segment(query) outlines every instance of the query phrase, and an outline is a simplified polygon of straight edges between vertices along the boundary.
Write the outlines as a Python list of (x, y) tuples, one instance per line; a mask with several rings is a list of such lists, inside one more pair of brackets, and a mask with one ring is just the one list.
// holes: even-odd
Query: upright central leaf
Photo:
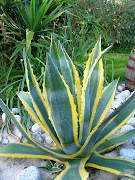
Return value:
[(103, 76), (103, 68), (101, 56), (102, 56), (101, 49), (101, 37), (100, 37), (95, 47), (90, 55), (88, 60), (86, 63), (86, 68), (84, 72), (83, 86), (82, 91), (82, 97), (81, 95), (82, 102), (81, 106), (80, 125), (80, 142), (82, 145), (86, 141), (87, 137), (88, 136), (91, 129), (91, 128), (96, 111), (98, 103), (101, 97), (101, 95), (103, 84), (104, 79)]
[(72, 95), (71, 94), (68, 86), (64, 80), (63, 76), (61, 75), (60, 74), (53, 62), (49, 54), (47, 56), (47, 61), (45, 75), (45, 87), (43, 87), (45, 90), (48, 101), (50, 107), (52, 120), (53, 120), (55, 127), (59, 135), (59, 138), (61, 142), (63, 149), (66, 154), (72, 154), (76, 152), (79, 148), (78, 139), (78, 121), (77, 117), (78, 115), (76, 111), (76, 105), (74, 104), (74, 100)]
[(74, 101), (77, 107), (77, 111), (79, 115), (80, 113), (80, 103), (81, 89), (79, 76), (77, 71), (76, 70), (75, 66), (72, 61), (68, 55), (65, 50), (59, 42), (58, 47), (54, 40), (55, 39), (52, 39), (51, 46), (51, 53), (50, 51), (51, 58), (54, 64), (58, 69), (58, 70), (63, 77), (66, 83), (69, 87), (70, 91), (74, 98)]

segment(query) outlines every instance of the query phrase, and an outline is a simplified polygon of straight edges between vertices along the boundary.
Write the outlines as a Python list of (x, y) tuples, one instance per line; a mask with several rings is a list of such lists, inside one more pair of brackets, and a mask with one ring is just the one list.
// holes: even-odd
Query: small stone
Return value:
[(115, 102), (119, 103), (120, 104), (124, 102), (123, 99), (119, 98), (114, 100), (116, 101)]
[(122, 156), (126, 159), (133, 160), (135, 159), (135, 149), (129, 149), (123, 148), (121, 149), (120, 150), (120, 156)]
[(122, 85), (119, 85), (117, 88), (118, 91), (121, 92), (126, 88)]
[(35, 132), (37, 133), (34, 133), (31, 135), (34, 140), (40, 143), (43, 143), (43, 138), (41, 137), (41, 133)]
[(111, 108), (108, 114), (106, 115), (108, 116), (115, 110)]
[(115, 96), (115, 99), (122, 99), (122, 101), (125, 101), (125, 94), (124, 96), (123, 92), (120, 93)]
[(118, 130), (114, 132), (112, 136), (111, 134), (111, 137), (115, 135), (119, 135), (120, 134), (120, 130)]
[(130, 95), (131, 94), (129, 90), (127, 90), (123, 91), (123, 92), (125, 96), (125, 99), (127, 99)]
[(133, 138), (132, 136), (132, 142), (134, 146), (135, 144), (135, 135)]
[(114, 97), (117, 99), (119, 99), (119, 98), (123, 100), (124, 102), (126, 99), (127, 98), (130, 96), (130, 91), (128, 90), (124, 90), (126, 91), (123, 91)]
[(120, 133), (127, 132), (125, 131), (130, 131), (134, 129), (131, 125), (125, 125), (120, 129)]
[(12, 108), (12, 112), (15, 114), (18, 114), (19, 112), (18, 108)]
[(132, 117), (128, 120), (127, 124), (135, 127), (135, 118), (133, 117)]
[(115, 94), (116, 95), (120, 93), (120, 91), (119, 93), (116, 89)]
[(46, 144), (50, 146), (54, 146), (53, 140), (45, 133), (43, 133), (42, 136), (45, 141)]
[(20, 138), (22, 137), (22, 134), (21, 133), (16, 126), (15, 126), (13, 130), (13, 134)]
[[(16, 119), (20, 122), (21, 122), (21, 118), (20, 115), (15, 115)], [(13, 120), (11, 118), (11, 123), (15, 124), (14, 123)]]
[(117, 103), (118, 104), (114, 103), (116, 104), (113, 104), (111, 108), (115, 110), (116, 109), (121, 105)]
[(112, 151), (112, 152), (104, 154), (104, 156), (109, 157), (117, 157), (118, 155), (116, 151)]
[(4, 124), (6, 119), (6, 114), (4, 112), (2, 115), (2, 120)]
[(40, 132), (40, 133), (44, 133), (44, 132), (40, 126), (36, 123), (32, 126), (32, 128), (31, 129), (33, 133)]
[[(124, 144), (120, 146), (127, 149), (134, 149), (135, 148), (133, 144), (127, 145), (129, 146), (124, 146)], [(133, 142), (132, 141), (132, 143), (133, 143)]]
[(31, 166), (22, 171), (20, 175), (18, 176), (17, 180), (41, 180), (40, 175), (38, 168), (34, 166)]
[(125, 147), (129, 147), (132, 143), (132, 139), (130, 139), (126, 141), (123, 145)]

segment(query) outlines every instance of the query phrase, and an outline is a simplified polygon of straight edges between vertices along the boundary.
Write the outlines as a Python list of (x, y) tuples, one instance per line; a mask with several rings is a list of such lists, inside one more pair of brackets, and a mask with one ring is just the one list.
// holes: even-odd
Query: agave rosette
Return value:
[(56, 148), (50, 148), (32, 139), (21, 124), (15, 117), (5, 104), (0, 99), (0, 105), (3, 110), (14, 122), (22, 134), (28, 141), (30, 144), (23, 143), (9, 144), (0, 148), (0, 156), (4, 157), (23, 158), (36, 158), (53, 160), (65, 164), (66, 168), (58, 175), (56, 179), (63, 179), (65, 180), (74, 179), (78, 180), (87, 178), (89, 174), (85, 169), (85, 167), (92, 167), (108, 171), (118, 175), (123, 175), (135, 178), (135, 162), (123, 159), (102, 156), (104, 152), (112, 149), (122, 144), (129, 139), (135, 134), (135, 130), (110, 137), (114, 132), (119, 129), (125, 124), (135, 111), (135, 92), (116, 110), (108, 116), (107, 115), (111, 107), (113, 101), (118, 80), (115, 80), (103, 89), (104, 75), (102, 57), (111, 47), (109, 47), (103, 51), (101, 51), (101, 37), (100, 37), (88, 59), (84, 73), (83, 81), (81, 85), (78, 73), (72, 61), (60, 43), (56, 44), (53, 39), (51, 43), (50, 53), (47, 54), (47, 58), (46, 67), (43, 84), (43, 92), (41, 92), (30, 64), (26, 53), (24, 53), (25, 68), (28, 92), (19, 92), (17, 94), (25, 108), (33, 119), (53, 140)]

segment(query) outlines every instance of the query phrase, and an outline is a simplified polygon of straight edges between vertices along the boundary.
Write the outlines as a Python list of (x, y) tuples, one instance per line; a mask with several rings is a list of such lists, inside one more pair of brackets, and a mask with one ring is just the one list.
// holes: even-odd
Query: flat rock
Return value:
[[(21, 122), (21, 116), (19, 115), (15, 115), (16, 119), (20, 122)], [(14, 123), (14, 122), (11, 118), (11, 123), (15, 124)]]
[(129, 147), (132, 143), (132, 139), (130, 139), (126, 141), (123, 145), (125, 147)]
[(120, 98), (121, 99), (124, 101), (126, 99), (130, 96), (130, 91), (128, 90), (124, 90), (126, 91), (123, 91), (115, 96), (116, 99)]
[(123, 148), (121, 149), (120, 150), (120, 155), (124, 157), (126, 159), (131, 160), (135, 160), (135, 149), (129, 149)]
[(104, 171), (101, 170), (97, 171), (93, 176), (93, 174), (87, 179), (90, 180), (118, 180), (118, 176), (117, 175)]
[(127, 124), (135, 127), (135, 118), (133, 117), (132, 117), (128, 120)]
[(120, 129), (120, 133), (127, 132), (125, 131), (130, 131), (134, 129), (133, 126), (129, 125), (125, 125)]
[(12, 112), (15, 114), (18, 114), (19, 112), (18, 108), (12, 108)]
[(37, 133), (32, 133), (31, 136), (34, 140), (40, 142), (38, 143), (43, 143), (43, 139), (41, 135), (41, 133), (35, 132)]
[(19, 176), (18, 176), (17, 180), (41, 180), (40, 175), (38, 168), (34, 166), (31, 166), (23, 170)]
[(118, 85), (117, 89), (120, 93), (121, 92), (125, 89), (125, 86), (123, 85)]
[(36, 123), (32, 126), (31, 130), (33, 133), (40, 132), (40, 133), (44, 133), (43, 129)]
[(47, 145), (52, 147), (53, 146), (54, 146), (53, 140), (45, 133), (44, 133), (41, 135)]
[(104, 154), (104, 156), (109, 157), (117, 157), (118, 155), (116, 151), (114, 151)]

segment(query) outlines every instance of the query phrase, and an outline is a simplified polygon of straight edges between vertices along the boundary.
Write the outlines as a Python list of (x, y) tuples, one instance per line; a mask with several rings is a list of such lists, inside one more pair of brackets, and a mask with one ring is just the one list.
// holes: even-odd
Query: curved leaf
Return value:
[[(38, 124), (44, 131), (45, 133), (46, 131), (46, 135), (47, 133), (49, 137), (49, 134), (45, 125), (43, 125), (41, 121), (37, 115), (35, 111), (31, 100), (30, 95), (28, 92), (21, 92), (17, 93), (17, 94), (25, 108), (28, 112), (29, 114), (33, 119), (37, 124), (38, 122)], [(61, 146), (59, 140), (56, 135), (55, 133), (50, 135), (53, 135), (51, 136), (54, 141), (55, 142), (57, 146), (61, 148)], [(53, 129), (49, 129), (52, 131), (53, 133)]]
[(124, 143), (128, 140), (132, 138), (134, 135), (135, 137), (135, 130), (130, 130), (132, 131), (125, 132), (118, 135), (113, 136), (110, 138), (109, 138), (106, 140), (96, 148), (96, 151), (99, 153), (103, 152), (108, 151)]
[(53, 155), (50, 153), (35, 147), (32, 145), (24, 143), (10, 143), (12, 144), (4, 145), (4, 146), (0, 148), (0, 157), (4, 157), (21, 158), (31, 158), (44, 159), (48, 159), (56, 161), (60, 163), (64, 163), (61, 161), (65, 161), (67, 159), (58, 158), (57, 156)]
[(133, 178), (135, 178), (135, 162), (133, 161), (131, 161), (119, 158), (115, 158), (107, 157), (103, 156), (96, 152), (95, 151), (87, 162), (86, 165), (87, 167), (91, 167), (107, 171), (111, 173), (113, 173), (117, 175), (122, 175), (127, 176)]

